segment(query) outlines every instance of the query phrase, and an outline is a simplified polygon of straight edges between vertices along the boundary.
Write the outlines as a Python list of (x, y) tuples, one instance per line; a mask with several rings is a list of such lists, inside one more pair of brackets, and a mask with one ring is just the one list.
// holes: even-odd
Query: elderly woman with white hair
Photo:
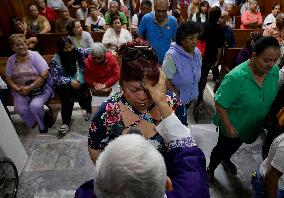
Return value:
[(135, 132), (132, 128), (124, 135), (118, 137), (111, 142), (100, 155), (96, 163), (94, 174), (94, 179), (87, 182), (76, 191), (75, 198), (110, 198), (165, 198), (186, 198), (190, 197), (193, 198), (197, 197), (208, 198), (209, 194), (208, 184), (205, 169), (206, 162), (204, 154), (196, 145), (194, 138), (191, 136), (189, 128), (183, 125), (167, 102), (166, 97), (165, 76), (163, 72), (160, 72), (159, 81), (154, 87), (145, 81), (144, 88), (148, 91), (160, 112), (162, 120), (156, 127), (157, 132), (163, 137), (168, 148), (164, 158), (154, 146), (142, 136), (135, 134), (129, 134)]
[(119, 80), (120, 74), (120, 68), (117, 60), (113, 55), (111, 51), (107, 51), (105, 46), (102, 43), (96, 42), (92, 48), (91, 47), (91, 52), (85, 60), (85, 64), (84, 77), (87, 84), (91, 87), (92, 91), (100, 91), (105, 92), (107, 93), (111, 91), (111, 87)]
[(85, 82), (83, 73), (84, 71), (84, 60), (90, 52), (90, 49), (79, 48), (75, 48), (72, 43), (71, 39), (68, 37), (61, 37), (58, 41), (58, 52), (54, 56), (51, 62), (52, 74), (54, 81), (55, 89), (58, 94), (60, 98), (61, 104), (61, 108), (62, 124), (59, 129), (58, 132), (62, 134), (66, 134), (69, 130), (70, 124), (74, 103), (76, 101), (78, 101), (81, 107), (87, 111), (83, 116), (86, 122), (90, 119), (92, 110), (91, 103), (92, 98), (87, 84)]

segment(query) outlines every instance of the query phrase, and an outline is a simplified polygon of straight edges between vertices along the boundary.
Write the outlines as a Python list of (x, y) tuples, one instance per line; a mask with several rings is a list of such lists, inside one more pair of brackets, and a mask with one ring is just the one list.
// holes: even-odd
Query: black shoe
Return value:
[(214, 184), (215, 179), (214, 178), (214, 171), (211, 171), (209, 168), (209, 166), (206, 171), (207, 173), (208, 183), (209, 187), (212, 187)]
[(46, 111), (44, 117), (44, 123), (47, 128), (51, 128), (52, 127), (54, 123), (53, 122), (52, 117), (48, 111)]
[(237, 169), (235, 165), (229, 160), (225, 160), (220, 163), (223, 165), (225, 171), (230, 173), (234, 175), (237, 175)]
[(48, 133), (48, 128), (47, 127), (44, 129), (39, 129), (39, 131), (41, 134)]

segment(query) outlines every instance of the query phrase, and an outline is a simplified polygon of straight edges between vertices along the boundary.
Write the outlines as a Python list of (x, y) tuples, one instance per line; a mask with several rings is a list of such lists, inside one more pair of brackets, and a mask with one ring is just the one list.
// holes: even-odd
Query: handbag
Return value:
[[(29, 92), (28, 97), (32, 98), (39, 95), (43, 94), (44, 90), (43, 92), (43, 86), (39, 86), (41, 87), (38, 87), (34, 89)], [(31, 85), (34, 81), (35, 80), (30, 80), (26, 82), (25, 85), (27, 86)]]
[(103, 96), (104, 97), (109, 96), (112, 90), (111, 86), (110, 88), (105, 88), (101, 90), (97, 90), (93, 88), (91, 88), (92, 95), (95, 96)]

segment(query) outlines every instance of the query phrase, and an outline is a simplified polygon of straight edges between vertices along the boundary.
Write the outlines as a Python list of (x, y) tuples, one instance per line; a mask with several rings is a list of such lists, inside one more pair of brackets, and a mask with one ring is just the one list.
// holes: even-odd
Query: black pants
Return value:
[(61, 85), (56, 87), (56, 91), (58, 94), (61, 100), (61, 112), (62, 120), (63, 124), (65, 124), (69, 125), (70, 123), (71, 118), (74, 104), (75, 101), (78, 101), (79, 105), (89, 113), (91, 113), (92, 109), (91, 104), (92, 98), (89, 90), (87, 84), (82, 84), (84, 85), (81, 85), (80, 89), (75, 89), (70, 86), (66, 85)]
[(214, 171), (220, 163), (224, 160), (230, 160), (231, 156), (235, 153), (242, 144), (242, 141), (238, 138), (230, 138), (226, 136), (221, 132), (219, 132), (219, 136), (217, 144), (213, 149), (211, 153), (210, 159), (209, 168), (210, 171)]
[[(212, 66), (214, 66), (214, 63), (207, 63), (203, 62), (202, 64), (201, 71), (201, 75), (200, 80), (198, 84), (199, 95), (198, 98), (198, 106), (203, 99), (203, 95), (207, 82), (208, 75), (210, 70)], [(219, 71), (218, 67), (214, 67), (215, 68), (212, 68), (213, 79), (214, 81), (218, 79), (219, 77)]]

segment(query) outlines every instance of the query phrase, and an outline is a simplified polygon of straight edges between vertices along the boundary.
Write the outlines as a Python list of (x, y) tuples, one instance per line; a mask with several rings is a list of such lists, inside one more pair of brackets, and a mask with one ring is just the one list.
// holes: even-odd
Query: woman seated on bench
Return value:
[(52, 84), (52, 80), (49, 76), (49, 69), (48, 65), (41, 55), (36, 52), (28, 50), (25, 35), (21, 34), (14, 34), (10, 36), (9, 40), (11, 47), (15, 54), (10, 57), (7, 62), (6, 69), (6, 79), (7, 83), (12, 90), (12, 94), (14, 98), (14, 106), (15, 112), (17, 112), (27, 125), (27, 126), (31, 128), (38, 124), (40, 133), (46, 133), (48, 129), (44, 120), (45, 114), (44, 108), (44, 104), (53, 96)]
[(258, 0), (249, 0), (249, 5), (250, 9), (244, 12), (241, 16), (241, 24), (240, 29), (254, 29), (261, 28), (263, 21), (261, 13), (258, 11), (257, 10), (258, 4)]
[(58, 52), (54, 56), (51, 62), (52, 74), (54, 81), (55, 85), (55, 89), (59, 96), (61, 101), (61, 108), (62, 124), (58, 131), (59, 133), (64, 134), (68, 132), (75, 100), (79, 102), (79, 104), (86, 112), (83, 117), (87, 122), (91, 117), (91, 102), (92, 98), (89, 90), (87, 85), (84, 80), (83, 72), (84, 68), (84, 59), (89, 53), (91, 49), (84, 49), (74, 48), (71, 39), (68, 37), (61, 37), (58, 41)]

